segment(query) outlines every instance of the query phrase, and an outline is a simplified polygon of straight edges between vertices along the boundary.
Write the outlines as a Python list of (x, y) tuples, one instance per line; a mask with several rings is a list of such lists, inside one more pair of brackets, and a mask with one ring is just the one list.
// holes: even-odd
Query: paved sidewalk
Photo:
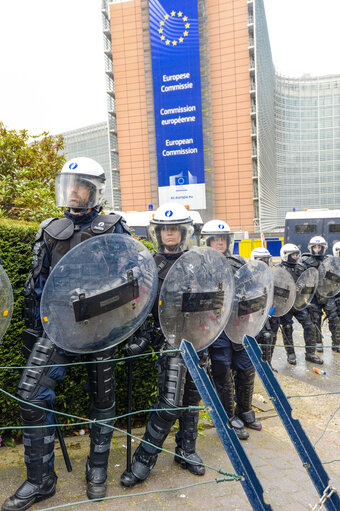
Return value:
[[(173, 511), (184, 508), (191, 511), (206, 510), (222, 511), (230, 510), (247, 511), (251, 508), (240, 482), (207, 483), (220, 475), (208, 468), (204, 477), (195, 477), (175, 463), (172, 456), (162, 452), (149, 478), (143, 483), (129, 490), (122, 488), (119, 482), (120, 475), (125, 468), (126, 452), (126, 437), (120, 433), (114, 433), (110, 458), (107, 496), (119, 496), (120, 498), (97, 503), (91, 502), (75, 505), (79, 501), (86, 501), (84, 469), (89, 446), (88, 435), (65, 438), (73, 466), (73, 473), (67, 473), (58, 443), (56, 447), (56, 469), (59, 479), (56, 493), (53, 498), (35, 505), (32, 509), (41, 509), (71, 503), (66, 509), (99, 510)], [(258, 412), (263, 424), (262, 432), (250, 431), (250, 439), (242, 444), (251, 461), (264, 490), (265, 499), (275, 511), (299, 511), (311, 509), (318, 501), (319, 497), (279, 419), (273, 410)], [(294, 398), (290, 401), (294, 409), (294, 417), (300, 419), (312, 442), (318, 441), (331, 415), (339, 405), (339, 395), (325, 398)], [(23, 480), (25, 472), (23, 461), (23, 446), (0, 448), (0, 493), (3, 499), (13, 493)], [(207, 465), (229, 471), (234, 471), (215, 430), (208, 421), (198, 439), (198, 451)], [(322, 461), (340, 460), (339, 443), (340, 421), (339, 412), (330, 423), (324, 436), (317, 444), (317, 451)], [(278, 378), (287, 395), (306, 395), (320, 392), (319, 388), (298, 381), (286, 375), (279, 374)], [(340, 461), (324, 465), (333, 485), (340, 491)], [(256, 381), (255, 401), (260, 402), (266, 395), (261, 383)], [(167, 492), (156, 492), (169, 488), (175, 488), (203, 482), (208, 484)], [(174, 430), (169, 436), (164, 447), (169, 450), (174, 450)], [(138, 436), (142, 436), (144, 429), (132, 431)], [(143, 492), (155, 492), (142, 495), (126, 496)], [(133, 451), (138, 443), (133, 442)], [(265, 403), (263, 409), (271, 407)]]

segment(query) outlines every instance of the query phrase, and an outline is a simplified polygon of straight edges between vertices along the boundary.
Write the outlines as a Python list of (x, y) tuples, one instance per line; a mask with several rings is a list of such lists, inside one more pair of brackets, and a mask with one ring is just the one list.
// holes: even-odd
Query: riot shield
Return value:
[(295, 301), (293, 307), (297, 310), (303, 310), (308, 306), (312, 299), (315, 293), (318, 283), (318, 270), (315, 268), (308, 268), (302, 273), (296, 282), (296, 296)]
[(13, 309), (13, 301), (14, 303), (12, 287), (6, 272), (0, 264), (0, 327), (0, 340), (2, 339), (6, 332), (10, 323), (12, 315)]
[(319, 273), (319, 281), (317, 287), (317, 292), (322, 296), (327, 298), (335, 296), (340, 292), (340, 258), (328, 255), (320, 265), (318, 269)]
[(143, 323), (151, 309), (156, 297), (158, 277), (157, 268), (151, 254), (141, 242), (127, 235), (117, 234), (104, 234), (84, 241), (69, 251), (58, 263), (49, 276), (44, 288), (41, 300), (41, 320), (48, 337), (65, 350), (76, 353), (87, 353), (100, 351), (116, 345), (131, 335)]
[(285, 268), (278, 266), (279, 267), (273, 266), (269, 268), (273, 276), (274, 287), (273, 308), (275, 309), (272, 315), (275, 317), (280, 317), (287, 313), (292, 307), (294, 303), (296, 296), (296, 288), (295, 283), (293, 278), (290, 274)]
[(161, 289), (158, 308), (161, 328), (168, 342), (175, 348), (179, 348), (181, 341), (185, 339), (192, 343), (197, 352), (209, 346), (216, 339), (223, 329), (230, 315), (234, 291), (234, 281), (231, 268), (224, 255), (211, 247), (195, 247), (185, 253), (173, 264), (166, 277)]
[(274, 286), (272, 274), (268, 266), (263, 261), (250, 261), (239, 269), (234, 275), (235, 283), (235, 294), (234, 301), (230, 318), (224, 330), (229, 339), (235, 343), (241, 344), (245, 335), (250, 335), (254, 337), (260, 332), (268, 318), (268, 314), (273, 303), (273, 294)]

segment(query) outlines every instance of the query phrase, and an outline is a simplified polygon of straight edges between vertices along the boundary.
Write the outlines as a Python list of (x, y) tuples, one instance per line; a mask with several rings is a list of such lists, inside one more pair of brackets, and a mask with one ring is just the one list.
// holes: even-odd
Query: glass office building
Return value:
[(119, 191), (113, 186), (112, 173), (110, 165), (110, 156), (109, 145), (108, 126), (106, 122), (103, 122), (63, 133), (64, 141), (64, 152), (67, 159), (72, 159), (73, 157), (82, 156), (93, 158), (104, 168), (106, 176), (106, 188), (104, 198), (108, 206), (116, 209), (120, 209), (120, 198)]
[(276, 74), (275, 114), (277, 165), (277, 188), (278, 222), (283, 225), (286, 212), (294, 209), (301, 210), (308, 208), (327, 208), (332, 209), (339, 208), (340, 200), (340, 75), (319, 77), (304, 76), (300, 78), (290, 78)]

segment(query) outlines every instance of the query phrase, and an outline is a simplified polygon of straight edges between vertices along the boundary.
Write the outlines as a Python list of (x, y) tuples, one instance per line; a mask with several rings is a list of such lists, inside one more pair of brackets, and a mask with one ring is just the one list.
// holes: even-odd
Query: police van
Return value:
[(328, 253), (332, 254), (332, 247), (335, 242), (340, 240), (340, 209), (333, 210), (325, 209), (308, 209), (304, 211), (295, 211), (287, 212), (285, 219), (285, 230), (284, 237), (285, 243), (292, 243), (298, 246), (302, 253), (308, 252), (308, 243), (311, 238), (318, 235), (324, 237), (328, 244)]

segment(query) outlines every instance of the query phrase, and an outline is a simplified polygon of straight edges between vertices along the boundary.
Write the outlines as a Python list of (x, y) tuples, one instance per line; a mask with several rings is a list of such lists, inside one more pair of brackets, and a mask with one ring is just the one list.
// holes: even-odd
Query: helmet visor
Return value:
[(222, 253), (227, 254), (232, 254), (233, 250), (233, 233), (207, 233), (205, 234), (201, 234), (202, 245), (209, 246), (217, 250)]
[(100, 204), (104, 195), (105, 183), (101, 178), (84, 174), (64, 173), (59, 173), (56, 177), (55, 187), (56, 205), (58, 206), (72, 208), (70, 209), (81, 208), (88, 209)]
[(154, 223), (151, 220), (149, 228), (149, 233), (156, 251), (165, 252), (181, 252), (188, 249), (189, 240), (194, 231), (192, 223), (182, 223), (166, 224), (162, 225)]

